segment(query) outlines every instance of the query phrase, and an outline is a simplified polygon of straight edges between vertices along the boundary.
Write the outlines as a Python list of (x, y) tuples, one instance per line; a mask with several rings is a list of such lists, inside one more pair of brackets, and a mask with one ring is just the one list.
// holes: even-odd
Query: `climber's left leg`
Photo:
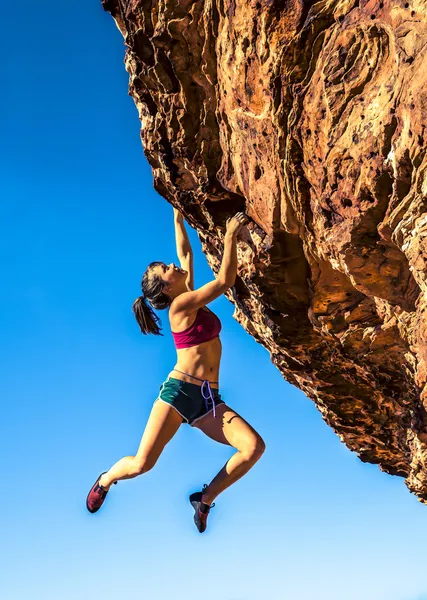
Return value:
[(212, 411), (193, 424), (209, 437), (218, 442), (229, 445), (238, 450), (229, 460), (204, 491), (202, 498), (203, 503), (210, 505), (218, 495), (247, 473), (261, 457), (265, 449), (265, 443), (259, 434), (239, 415), (225, 404), (220, 404), (216, 410), (216, 417), (214, 417)]

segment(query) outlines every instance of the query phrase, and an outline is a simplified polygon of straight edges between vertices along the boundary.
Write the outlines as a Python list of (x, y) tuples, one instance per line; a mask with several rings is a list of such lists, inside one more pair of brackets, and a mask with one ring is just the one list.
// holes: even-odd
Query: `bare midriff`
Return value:
[[(199, 379), (194, 379), (174, 370), (169, 373), (170, 377), (198, 385), (202, 385), (202, 380), (206, 380), (210, 382), (219, 382), (219, 370), (222, 351), (222, 346), (219, 336), (209, 341), (187, 348), (177, 349), (177, 362), (174, 368)], [(218, 383), (215, 383), (211, 388), (219, 388)]]

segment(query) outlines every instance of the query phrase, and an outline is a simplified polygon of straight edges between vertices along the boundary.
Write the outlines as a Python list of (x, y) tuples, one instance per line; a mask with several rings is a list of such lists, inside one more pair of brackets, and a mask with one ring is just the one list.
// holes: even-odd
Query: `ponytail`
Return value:
[(162, 335), (159, 325), (161, 322), (158, 316), (154, 312), (150, 306), (148, 305), (144, 296), (139, 296), (134, 302), (132, 308), (141, 331), (145, 335), (151, 333), (155, 335)]
[[(170, 297), (164, 292), (165, 283), (158, 274), (152, 274), (153, 267), (165, 264), (157, 261), (149, 264), (142, 278), (141, 285), (143, 295), (137, 298), (134, 303), (132, 308), (139, 326), (143, 334), (163, 335), (160, 327), (161, 323), (160, 319), (150, 306), (158, 310), (162, 310), (169, 307), (172, 301)], [(146, 303), (149, 302), (151, 306)]]

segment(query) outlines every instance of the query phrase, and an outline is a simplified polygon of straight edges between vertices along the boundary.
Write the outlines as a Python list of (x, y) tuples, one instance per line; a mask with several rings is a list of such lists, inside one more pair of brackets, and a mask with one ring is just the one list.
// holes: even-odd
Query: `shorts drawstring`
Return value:
[[(173, 370), (202, 382), (201, 389), (201, 393), (203, 398), (205, 402), (206, 410), (210, 411), (208, 401), (211, 400), (213, 407), (213, 417), (216, 418), (216, 411), (214, 395), (211, 387), (211, 383), (219, 383), (217, 382), (210, 382), (194, 376), (183, 372), (177, 369), (173, 369)], [(207, 389), (207, 394), (206, 392)]]
[[(209, 411), (209, 407), (208, 402), (209, 398), (211, 399), (213, 407), (213, 417), (216, 418), (216, 415), (215, 402), (211, 386), (210, 387), (210, 382), (206, 380), (204, 380), (201, 387), (201, 392), (204, 399), (207, 412)], [(205, 395), (205, 385), (207, 388), (207, 395)]]

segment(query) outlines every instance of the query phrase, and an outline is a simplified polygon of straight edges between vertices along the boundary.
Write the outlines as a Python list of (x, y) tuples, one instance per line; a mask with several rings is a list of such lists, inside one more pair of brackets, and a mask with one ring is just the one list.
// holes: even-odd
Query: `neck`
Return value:
[(178, 289), (174, 289), (169, 295), (171, 298), (173, 300), (180, 295), (188, 290), (184, 281), (183, 283)]

